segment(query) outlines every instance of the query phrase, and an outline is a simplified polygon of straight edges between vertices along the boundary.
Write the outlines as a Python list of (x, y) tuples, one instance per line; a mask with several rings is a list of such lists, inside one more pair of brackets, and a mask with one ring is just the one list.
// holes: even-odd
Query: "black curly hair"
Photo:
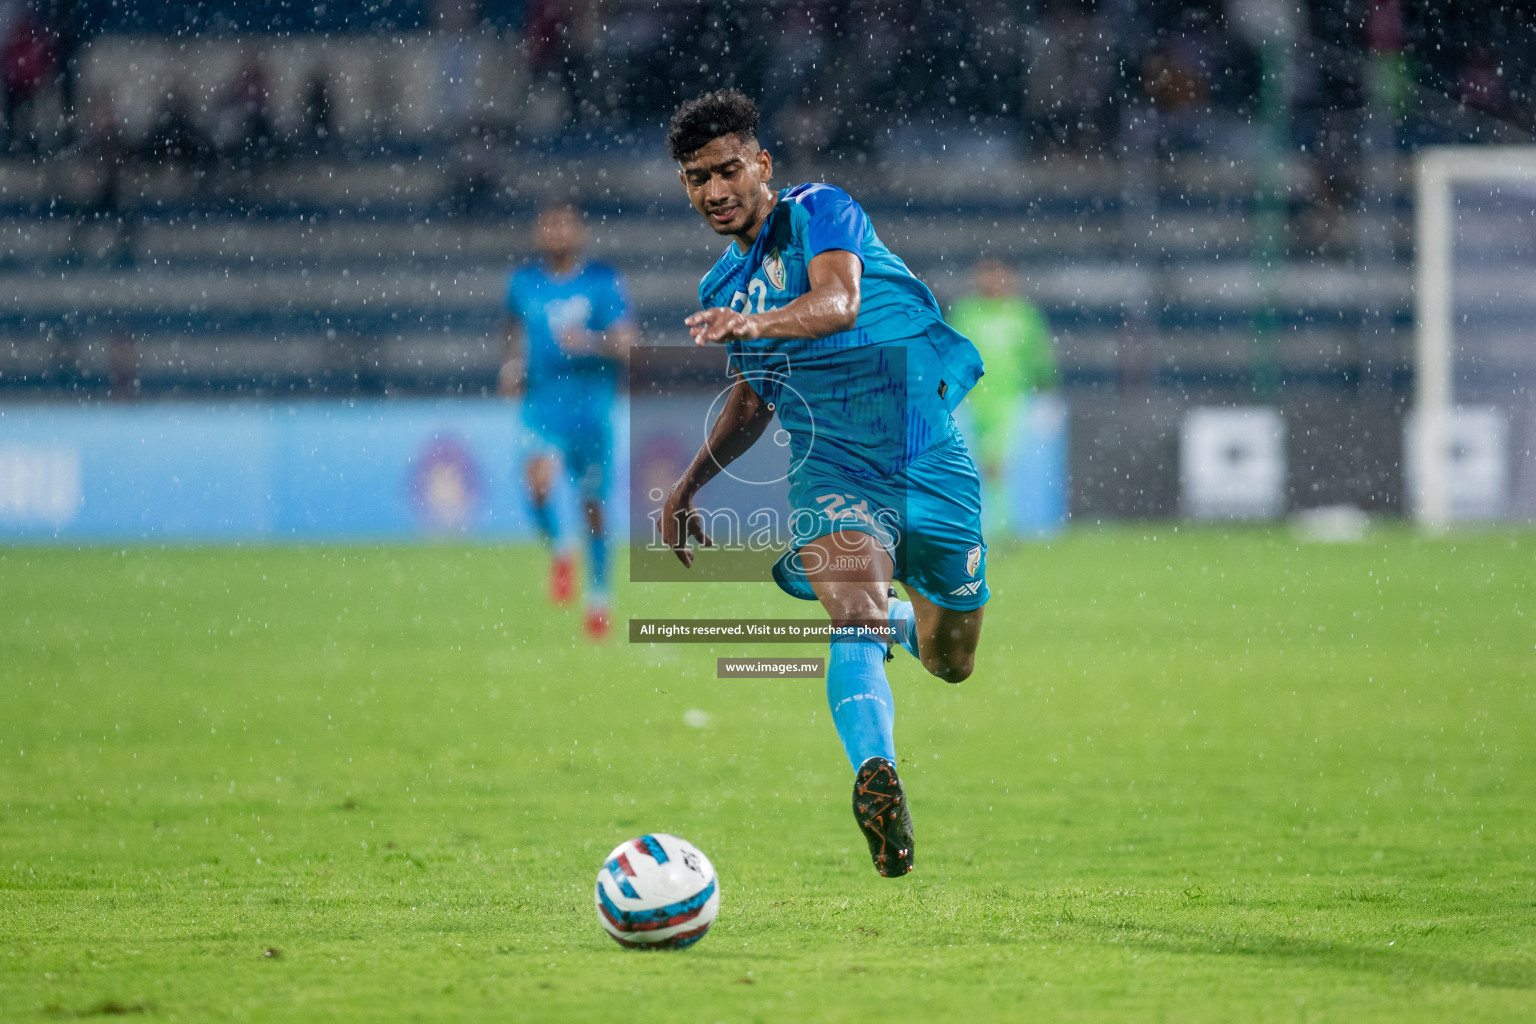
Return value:
[(682, 104), (672, 116), (667, 135), (668, 150), (674, 160), (681, 161), (717, 138), (727, 135), (735, 135), (744, 140), (756, 141), (759, 121), (759, 112), (754, 101), (737, 89), (721, 89), (701, 95)]

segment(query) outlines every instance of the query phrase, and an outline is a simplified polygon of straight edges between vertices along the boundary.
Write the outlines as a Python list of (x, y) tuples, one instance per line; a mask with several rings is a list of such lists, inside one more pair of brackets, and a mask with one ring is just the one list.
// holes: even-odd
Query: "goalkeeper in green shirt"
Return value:
[(987, 372), (965, 400), (971, 418), (968, 439), (989, 491), (985, 507), (1001, 512), (1002, 469), (1030, 394), (1056, 389), (1058, 377), (1049, 324), (1041, 310), (1017, 292), (1011, 268), (999, 259), (984, 259), (975, 268), (976, 291), (955, 304), (947, 321), (972, 341), (981, 354)]

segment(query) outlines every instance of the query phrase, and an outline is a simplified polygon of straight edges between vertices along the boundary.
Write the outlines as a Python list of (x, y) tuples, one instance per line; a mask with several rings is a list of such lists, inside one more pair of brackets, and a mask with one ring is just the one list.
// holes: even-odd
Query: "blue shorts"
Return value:
[(816, 600), (798, 550), (812, 540), (847, 529), (876, 536), (891, 556), (894, 564), (893, 578), (944, 608), (968, 612), (984, 605), (991, 596), (985, 579), (987, 546), (981, 535), (980, 477), (958, 430), (952, 430), (947, 438), (892, 476), (875, 479), (861, 478), (807, 462), (795, 474), (790, 490), (792, 546), (773, 566), (774, 579), (786, 592), (801, 599)]
[(540, 441), (532, 447), (534, 455), (552, 455), (558, 453), (575, 481), (582, 501), (601, 501), (607, 492), (612, 449), (612, 426), (607, 407), (600, 409), (578, 409), (574, 413), (559, 406), (540, 402), (524, 402), (524, 421)]

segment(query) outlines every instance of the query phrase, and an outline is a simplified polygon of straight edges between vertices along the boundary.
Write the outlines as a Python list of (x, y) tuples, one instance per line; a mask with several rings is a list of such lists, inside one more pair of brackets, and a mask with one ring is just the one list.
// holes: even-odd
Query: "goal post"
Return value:
[(1454, 146), (1427, 148), (1418, 159), (1415, 200), (1416, 305), (1415, 401), (1405, 440), (1408, 499), (1413, 516), (1429, 530), (1443, 530), (1464, 519), (1532, 518), (1536, 507), (1536, 327), (1536, 146)]

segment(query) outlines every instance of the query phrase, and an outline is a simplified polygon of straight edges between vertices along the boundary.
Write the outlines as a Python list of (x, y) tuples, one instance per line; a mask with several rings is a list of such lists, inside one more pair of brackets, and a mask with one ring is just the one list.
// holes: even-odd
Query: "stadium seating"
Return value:
[[(528, 223), (540, 199), (578, 197), (591, 216), (592, 250), (627, 273), (651, 343), (680, 343), (699, 277), (721, 246), (688, 207), (657, 135), (569, 128), (564, 98), (529, 75), (521, 47), (491, 33), (266, 37), (259, 46), (220, 38), (99, 36), (82, 55), (82, 94), (113, 93), (114, 118), (127, 139), (145, 138), (167, 94), (185, 95), (223, 154), (195, 169), (141, 157), (126, 169), (115, 212), (91, 212), (97, 178), (84, 142), (44, 158), (0, 161), (0, 294), (0, 395), (242, 395), (487, 394), (500, 361), (499, 320), (506, 270), (529, 253)], [(1314, 447), (1300, 451), (1324, 486), (1369, 505), (1396, 498), (1340, 461), (1328, 417), (1350, 433), (1369, 330), (1386, 330), (1385, 415), (1396, 418), (1410, 382), (1410, 213), (1403, 179), (1377, 216), (1389, 250), (1385, 262), (1361, 270), (1356, 245), (1369, 220), (1350, 206), (1321, 204), (1306, 160), (1291, 163), (1289, 259), (1266, 273), (1256, 264), (1256, 163), (1206, 154), (1025, 155), (993, 134), (952, 126), (896, 133), (866, 160), (781, 160), (779, 180), (835, 180), (864, 202), (882, 235), (948, 303), (963, 294), (978, 255), (999, 255), (1017, 264), (1023, 286), (1049, 313), (1074, 414), (1073, 485), (1077, 510), (1167, 514), (1174, 499), (1136, 466), (1167, 467), (1179, 412), (1192, 403), (1250, 401), (1261, 373), (1284, 385), (1280, 401), (1308, 406)], [(257, 156), (233, 147), (220, 117), (238, 68), (254, 57), (263, 68), (273, 146)], [(305, 135), (306, 90), (325, 80), (328, 136)], [(1374, 451), (1361, 465), (1393, 461), (1393, 451)]]

